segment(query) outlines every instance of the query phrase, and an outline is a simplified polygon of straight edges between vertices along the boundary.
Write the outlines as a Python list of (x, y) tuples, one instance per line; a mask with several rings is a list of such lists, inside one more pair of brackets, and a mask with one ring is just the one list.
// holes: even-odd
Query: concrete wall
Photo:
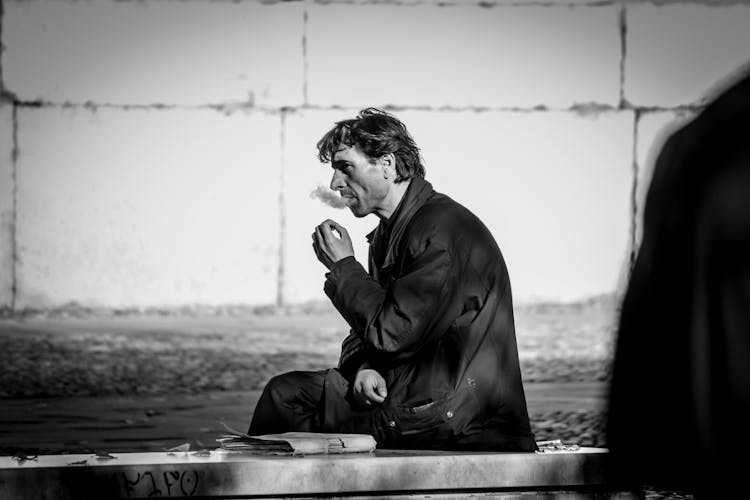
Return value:
[(378, 221), (373, 217), (357, 219), (309, 197), (316, 186), (329, 184), (330, 169), (317, 163), (314, 144), (335, 121), (353, 116), (362, 106), (386, 107), (403, 119), (420, 145), (434, 186), (475, 211), (494, 233), (505, 255), (518, 301), (573, 300), (616, 291), (639, 237), (639, 217), (653, 158), (666, 132), (690, 118), (750, 57), (750, 3), (563, 1), (502, 0), (489, 2), (237, 1), (3, 1), (0, 116), (0, 309), (55, 308), (71, 303), (112, 308), (168, 307), (198, 305), (297, 303), (322, 299), (323, 268), (310, 250), (313, 225), (330, 216), (350, 228), (360, 260), (366, 257), (365, 235)]

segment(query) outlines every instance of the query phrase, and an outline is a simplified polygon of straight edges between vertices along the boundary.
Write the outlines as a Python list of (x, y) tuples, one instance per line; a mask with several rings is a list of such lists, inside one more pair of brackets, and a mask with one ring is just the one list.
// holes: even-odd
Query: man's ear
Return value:
[(383, 169), (383, 175), (385, 179), (390, 179), (396, 175), (396, 168), (395, 157), (392, 153), (388, 153), (379, 157), (379, 161)]

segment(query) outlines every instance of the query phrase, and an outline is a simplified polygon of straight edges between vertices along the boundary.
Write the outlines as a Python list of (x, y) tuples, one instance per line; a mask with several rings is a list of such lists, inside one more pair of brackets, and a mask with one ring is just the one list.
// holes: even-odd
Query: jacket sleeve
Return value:
[(435, 238), (429, 238), (416, 249), (407, 249), (406, 265), (398, 277), (383, 287), (367, 273), (352, 256), (335, 263), (327, 277), (324, 289), (335, 306), (368, 349), (383, 361), (396, 361), (408, 358), (428, 342), (436, 340), (458, 314), (454, 310), (456, 301), (450, 299), (449, 292), (457, 288), (449, 250)]
[(366, 346), (355, 332), (351, 330), (349, 335), (343, 340), (338, 367), (346, 379), (353, 379), (359, 369), (368, 359)]

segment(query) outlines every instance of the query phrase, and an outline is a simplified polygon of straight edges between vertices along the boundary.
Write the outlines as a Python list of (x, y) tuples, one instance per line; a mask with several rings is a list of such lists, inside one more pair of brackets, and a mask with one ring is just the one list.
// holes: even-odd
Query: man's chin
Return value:
[(353, 206), (349, 207), (349, 208), (353, 215), (358, 218), (362, 218), (369, 214), (366, 212), (361, 212), (355, 207)]
[(352, 213), (355, 217), (360, 218), (366, 215), (361, 209), (360, 205), (355, 198), (346, 198), (346, 206)]

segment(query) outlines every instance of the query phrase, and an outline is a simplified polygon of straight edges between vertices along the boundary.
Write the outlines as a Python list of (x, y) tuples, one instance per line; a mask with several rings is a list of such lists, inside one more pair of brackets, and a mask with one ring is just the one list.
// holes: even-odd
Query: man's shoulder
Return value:
[(466, 241), (473, 240), (479, 244), (487, 238), (492, 238), (488, 230), (478, 217), (466, 207), (449, 196), (435, 191), (416, 213), (410, 222), (409, 232), (412, 238), (437, 238), (444, 241), (459, 239)]
[(437, 192), (433, 192), (413, 218), (421, 227), (425, 223), (434, 223), (436, 227), (445, 228), (450, 228), (455, 223), (460, 222), (472, 224), (480, 220), (466, 207), (445, 194)]
[(474, 267), (484, 269), (488, 274), (494, 269), (503, 269), (504, 265), (501, 252), (493, 235), (481, 220), (469, 209), (449, 196), (438, 192), (433, 192), (408, 223), (405, 235), (404, 248), (407, 248), (409, 253), (418, 254), (429, 248), (446, 249), (450, 254), (471, 255), (471, 259), (456, 259), (452, 262), (456, 265), (471, 262)]

